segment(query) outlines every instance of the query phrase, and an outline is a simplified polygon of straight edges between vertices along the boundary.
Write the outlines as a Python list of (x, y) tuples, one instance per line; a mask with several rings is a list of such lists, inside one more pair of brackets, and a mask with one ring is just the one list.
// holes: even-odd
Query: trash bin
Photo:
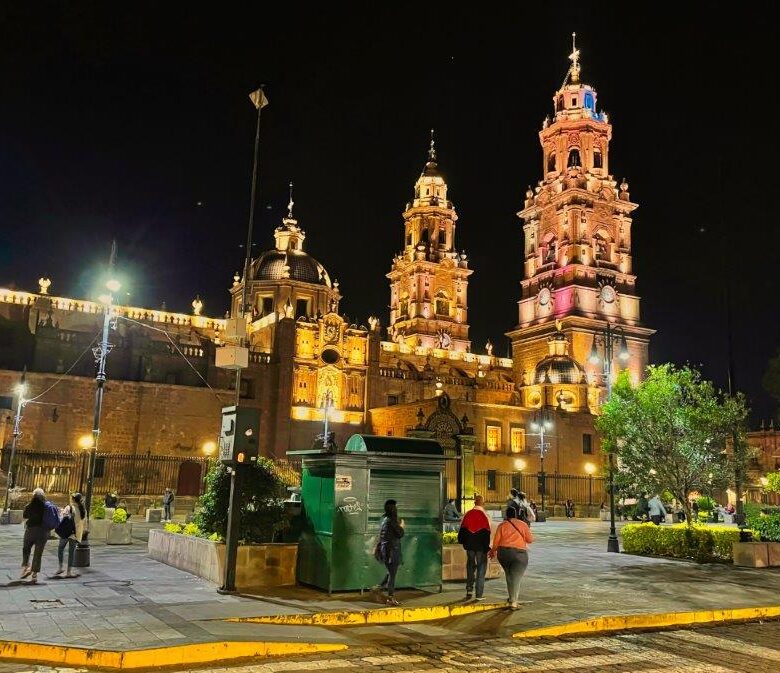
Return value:
[(302, 458), (302, 477), (303, 527), (299, 544), (297, 578), (299, 582), (332, 592), (367, 589), (379, 583), (386, 573), (384, 568), (373, 556), (386, 500), (395, 499), (398, 504), (399, 517), (405, 520), (405, 535), (401, 543), (403, 560), (396, 577), (396, 587), (441, 587), (442, 484), (444, 467), (443, 449), (438, 442), (427, 439), (383, 437), (358, 434), (351, 436), (342, 453), (319, 449), (287, 452)]

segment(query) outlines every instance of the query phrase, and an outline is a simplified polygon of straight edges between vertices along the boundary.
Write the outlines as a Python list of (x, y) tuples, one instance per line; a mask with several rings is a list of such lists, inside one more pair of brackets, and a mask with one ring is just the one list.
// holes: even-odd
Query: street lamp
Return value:
[(202, 446), (202, 450), (206, 457), (210, 459), (216, 451), (217, 445), (215, 441), (210, 440), (205, 442), (204, 442)]
[(592, 505), (592, 495), (593, 475), (596, 470), (596, 466), (592, 463), (589, 462), (585, 464), (584, 469), (586, 473), (589, 477), (589, 489), (588, 504), (590, 508)]
[[(106, 359), (113, 346), (108, 341), (112, 310), (113, 296), (121, 287), (120, 282), (113, 277), (114, 265), (116, 254), (116, 245), (114, 241), (109, 262), (109, 279), (105, 284), (105, 288), (109, 292), (100, 296), (100, 300), (103, 305), (103, 324), (101, 342), (92, 350), (97, 366), (96, 389), (93, 418), (92, 443), (86, 448), (90, 449), (87, 477), (87, 484), (85, 502), (87, 521), (87, 531), (89, 531), (89, 526), (92, 498), (94, 486), (94, 475), (99, 442), (102, 407), (106, 377)], [(80, 567), (88, 567), (90, 563), (90, 554), (89, 537), (88, 532), (76, 550), (77, 556), (75, 566)]]
[(538, 432), (540, 439), (538, 446), (540, 454), (540, 468), (538, 485), (541, 497), (541, 506), (542, 518), (537, 520), (545, 521), (545, 502), (546, 480), (544, 468), (544, 460), (546, 452), (550, 444), (545, 442), (545, 431), (551, 430), (553, 426), (552, 422), (548, 417), (546, 412), (543, 410), (536, 415), (531, 423), (531, 428), (534, 432)]
[[(608, 321), (603, 331), (594, 335), (589, 357), (589, 363), (596, 365), (603, 364), (603, 376), (606, 384), (607, 396), (607, 402), (610, 398), (612, 390), (612, 365), (614, 357), (614, 347), (618, 346), (618, 359), (625, 364), (629, 358), (628, 346), (624, 331), (620, 328), (614, 329)], [(608, 552), (619, 553), (620, 549), (615, 526), (614, 472), (614, 452), (609, 451), (609, 488), (610, 510), (610, 530), (608, 540)], [(603, 358), (599, 352), (599, 344), (603, 349)]]
[(10, 524), (10, 516), (8, 509), (10, 494), (10, 489), (15, 485), (15, 481), (13, 473), (14, 462), (18, 439), (21, 434), (21, 423), (25, 406), (27, 402), (25, 398), (27, 391), (27, 387), (25, 381), (25, 370), (22, 374), (19, 384), (16, 385), (14, 391), (18, 398), (13, 428), (11, 452), (8, 466), (6, 490), (2, 514)]
[[(92, 448), (93, 442), (93, 436), (90, 434), (85, 434), (78, 437), (77, 444), (79, 448), (86, 451)], [(84, 482), (84, 466), (82, 461), (79, 482), (79, 488), (80, 492), (83, 492)]]

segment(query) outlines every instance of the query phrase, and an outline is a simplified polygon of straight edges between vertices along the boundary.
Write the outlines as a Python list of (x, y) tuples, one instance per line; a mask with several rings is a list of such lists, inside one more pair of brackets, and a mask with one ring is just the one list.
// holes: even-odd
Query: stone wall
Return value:
[[(225, 545), (200, 538), (171, 533), (153, 528), (149, 533), (148, 548), (149, 556), (153, 559), (193, 574), (218, 585), (222, 585), (224, 573)], [(275, 544), (239, 545), (238, 550), (236, 572), (236, 588), (242, 590), (267, 586), (283, 586), (296, 584), (297, 544)]]

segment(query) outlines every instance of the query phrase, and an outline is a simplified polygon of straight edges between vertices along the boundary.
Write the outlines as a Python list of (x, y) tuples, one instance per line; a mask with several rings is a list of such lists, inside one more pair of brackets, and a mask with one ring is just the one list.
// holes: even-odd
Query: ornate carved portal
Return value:
[(438, 399), (438, 408), (426, 419), (425, 430), (433, 434), (431, 438), (437, 440), (443, 448), (446, 459), (445, 469), (447, 497), (454, 498), (462, 504), (462, 457), (457, 436), (462, 435), (462, 424), (451, 409), (451, 400), (447, 394), (443, 393)]

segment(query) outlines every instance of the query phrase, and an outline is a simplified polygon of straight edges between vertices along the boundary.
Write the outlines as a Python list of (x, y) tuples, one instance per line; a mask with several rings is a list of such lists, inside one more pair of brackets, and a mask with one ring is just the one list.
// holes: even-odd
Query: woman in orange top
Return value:
[(520, 581), (526, 570), (528, 563), (527, 544), (532, 543), (533, 539), (529, 526), (517, 517), (517, 509), (508, 506), (505, 520), (497, 527), (489, 557), (497, 557), (505, 573), (509, 598), (509, 607), (514, 610), (518, 609), (518, 605), (520, 589)]

